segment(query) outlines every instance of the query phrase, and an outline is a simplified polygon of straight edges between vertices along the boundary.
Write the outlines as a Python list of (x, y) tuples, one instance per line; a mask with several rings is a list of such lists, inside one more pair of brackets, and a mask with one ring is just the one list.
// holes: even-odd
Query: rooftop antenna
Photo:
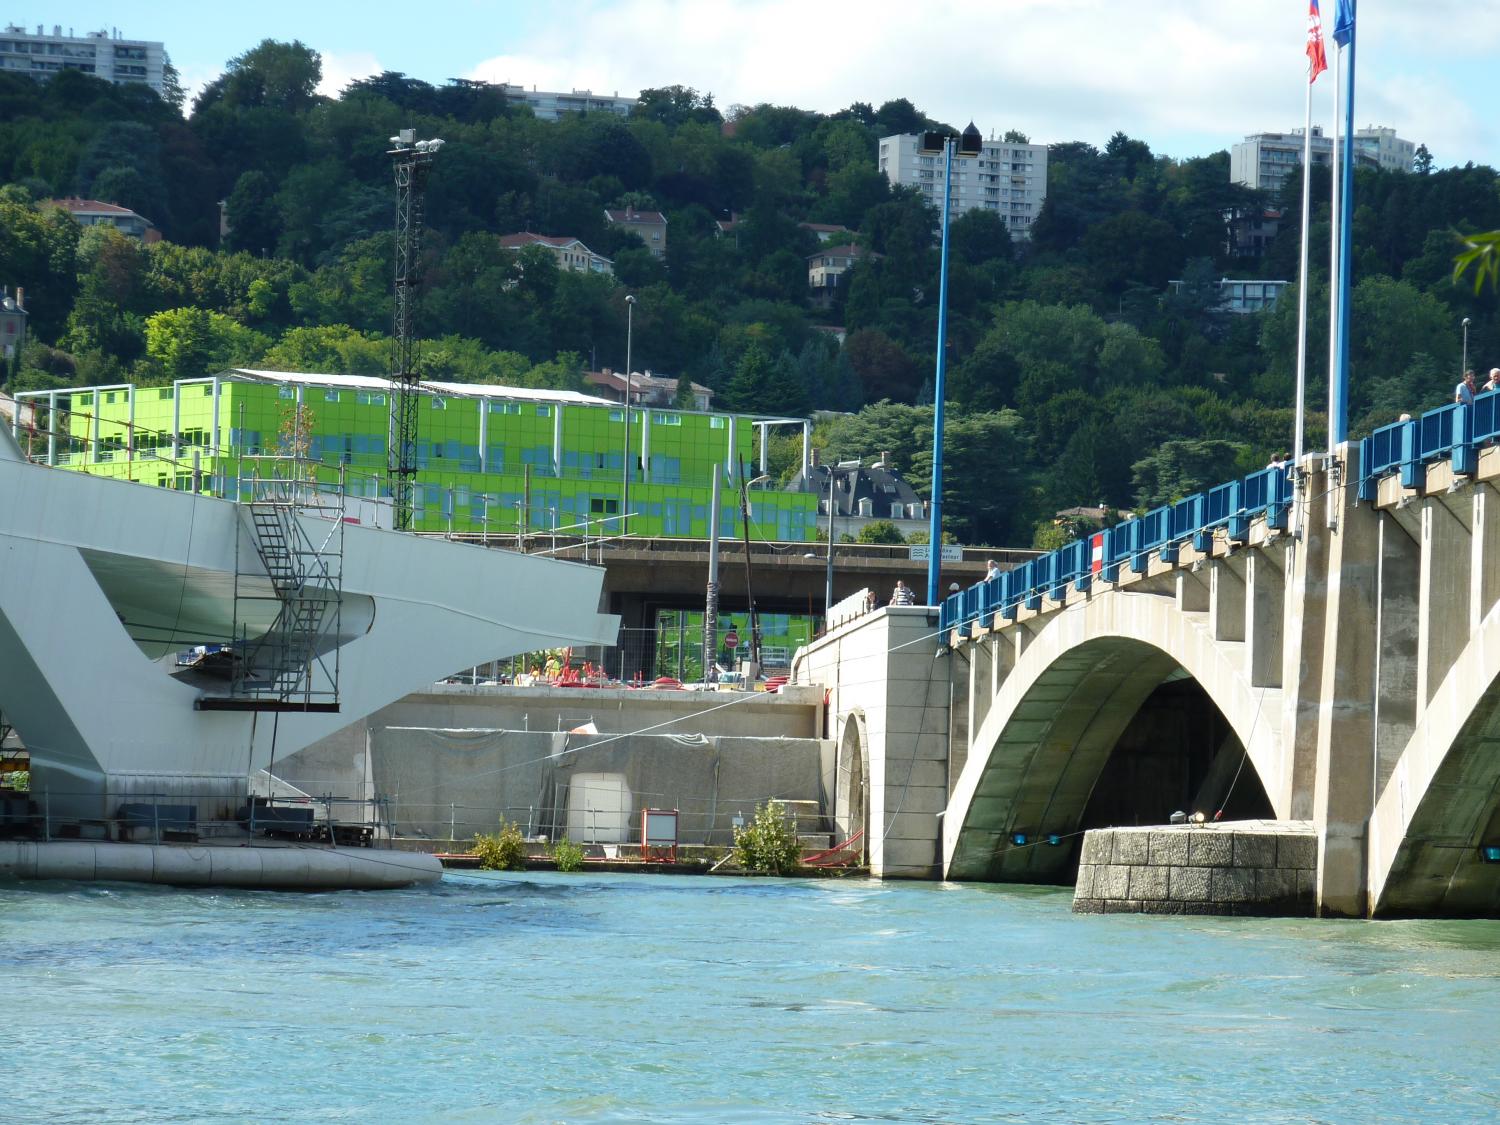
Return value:
[(413, 481), (417, 470), (417, 410), (420, 382), (414, 370), (415, 348), (415, 319), (420, 269), (420, 249), (425, 189), (433, 158), (444, 142), (440, 139), (415, 141), (415, 129), (406, 128), (390, 139), (396, 189), (395, 258), (391, 400), (388, 442), (388, 483), (393, 502), (395, 530), (411, 530)]

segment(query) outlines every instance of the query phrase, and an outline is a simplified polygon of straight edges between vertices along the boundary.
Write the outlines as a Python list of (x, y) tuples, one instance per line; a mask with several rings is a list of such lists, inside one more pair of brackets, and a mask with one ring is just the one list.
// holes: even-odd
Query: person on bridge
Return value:
[(889, 604), (895, 606), (910, 606), (915, 604), (914, 593), (903, 580), (898, 580), (892, 594)]
[(1475, 373), (1471, 370), (1464, 372), (1462, 381), (1455, 387), (1454, 402), (1472, 406), (1473, 399), (1477, 389)]
[(987, 568), (985, 577), (985, 581), (993, 580), (998, 578), (1001, 572), (997, 562), (992, 558), (987, 561)]
[(1481, 392), (1487, 392), (1500, 390), (1500, 367), (1495, 367), (1490, 370), (1488, 381), (1481, 388)]

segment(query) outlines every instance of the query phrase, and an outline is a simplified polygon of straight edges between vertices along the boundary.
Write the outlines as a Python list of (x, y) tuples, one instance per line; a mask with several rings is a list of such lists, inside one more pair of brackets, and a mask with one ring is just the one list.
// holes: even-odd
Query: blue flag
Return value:
[(1355, 0), (1337, 0), (1335, 22), (1332, 34), (1335, 41), (1339, 46), (1347, 46), (1354, 37), (1355, 9)]

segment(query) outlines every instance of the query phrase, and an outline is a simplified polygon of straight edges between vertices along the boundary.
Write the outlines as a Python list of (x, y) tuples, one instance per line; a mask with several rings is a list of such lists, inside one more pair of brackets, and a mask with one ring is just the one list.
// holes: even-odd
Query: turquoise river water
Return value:
[(1071, 915), (1069, 891), (958, 885), (580, 875), (451, 874), (430, 890), (305, 895), (70, 884), (0, 885), (0, 1121), (779, 1122), (1489, 1122), (1500, 1119), (1500, 923), (1265, 920)]

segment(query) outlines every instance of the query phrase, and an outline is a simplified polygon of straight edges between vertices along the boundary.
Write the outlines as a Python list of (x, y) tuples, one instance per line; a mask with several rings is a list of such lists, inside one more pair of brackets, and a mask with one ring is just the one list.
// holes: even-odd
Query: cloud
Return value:
[(322, 78), (317, 88), (317, 93), (336, 98), (350, 82), (380, 74), (386, 69), (373, 53), (360, 51), (343, 53), (323, 51), (321, 55), (322, 65)]
[[(972, 119), (986, 131), (1018, 128), (1040, 141), (1086, 140), (1100, 145), (1117, 129), (1147, 140), (1159, 151), (1183, 157), (1224, 148), (1248, 133), (1297, 127), (1303, 116), (1305, 12), (1295, 5), (1211, 4), (1181, 0), (1074, 0), (1066, 5), (1030, 0), (980, 5), (944, 0), (915, 5), (895, 0), (716, 0), (597, 0), (568, 10), (571, 18), (531, 26), (500, 55), (475, 65), (470, 76), (548, 88), (627, 92), (676, 82), (714, 93), (719, 106), (773, 102), (829, 112), (859, 101), (908, 97), (923, 111), (959, 126)], [(1370, 5), (1361, 23), (1359, 116), (1442, 150), (1447, 161), (1500, 161), (1497, 97), (1483, 71), (1466, 67), (1500, 51), (1500, 0), (1429, 0), (1419, 9)], [(1315, 85), (1316, 121), (1331, 118), (1331, 81)], [(1456, 26), (1475, 30), (1455, 37)]]

